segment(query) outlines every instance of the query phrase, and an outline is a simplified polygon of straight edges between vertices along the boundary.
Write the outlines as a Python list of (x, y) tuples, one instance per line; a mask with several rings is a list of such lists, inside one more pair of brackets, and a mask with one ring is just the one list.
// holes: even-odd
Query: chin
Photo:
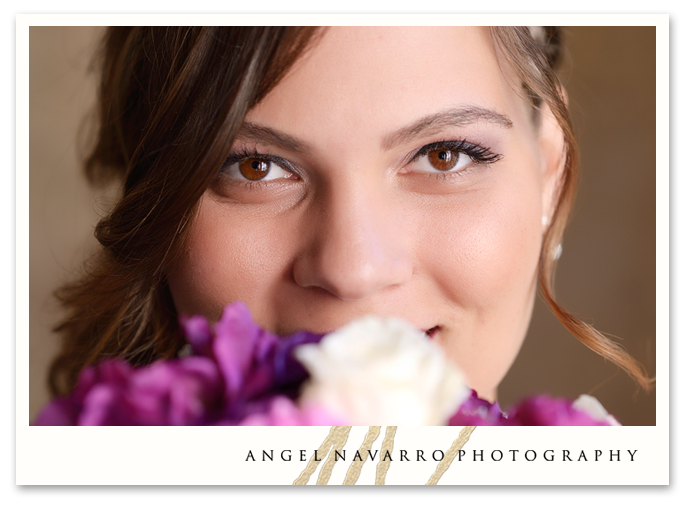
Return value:
[(474, 389), (480, 398), (490, 402), (495, 402), (497, 399), (497, 387), (489, 389), (484, 390), (480, 389), (476, 389), (470, 386), (470, 388)]

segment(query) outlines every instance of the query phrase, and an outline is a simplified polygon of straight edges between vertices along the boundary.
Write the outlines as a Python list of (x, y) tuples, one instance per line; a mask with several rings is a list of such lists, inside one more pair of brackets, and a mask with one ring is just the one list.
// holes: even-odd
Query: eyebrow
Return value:
[[(472, 106), (468, 107), (455, 108), (426, 116), (386, 136), (383, 140), (382, 145), (384, 150), (389, 150), (398, 145), (424, 135), (432, 135), (448, 127), (462, 127), (483, 120), (499, 125), (505, 128), (512, 128), (513, 124), (508, 116), (486, 108)], [(241, 126), (236, 137), (241, 140), (257, 142), (282, 148), (291, 152), (308, 153), (313, 150), (308, 144), (286, 133), (246, 121)]]
[(483, 120), (499, 125), (505, 128), (512, 128), (513, 124), (508, 116), (486, 108), (472, 106), (450, 109), (427, 116), (386, 136), (382, 144), (385, 151), (422, 135), (432, 135), (446, 128), (455, 126), (462, 127)]
[(305, 143), (290, 135), (276, 130), (246, 121), (241, 126), (236, 137), (241, 140), (258, 142), (282, 148), (289, 151), (304, 153), (311, 151), (310, 147)]

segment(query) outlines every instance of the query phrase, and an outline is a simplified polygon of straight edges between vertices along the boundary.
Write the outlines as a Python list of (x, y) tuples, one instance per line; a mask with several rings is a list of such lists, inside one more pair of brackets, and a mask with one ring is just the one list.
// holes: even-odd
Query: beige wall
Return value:
[[(622, 338), (620, 342), (654, 374), (655, 359), (655, 57), (653, 28), (572, 27), (567, 32), (568, 55), (562, 72), (581, 143), (583, 173), (574, 217), (565, 238), (557, 276), (558, 299), (572, 311), (601, 330)], [(76, 145), (90, 134), (88, 126), (78, 130), (95, 96), (95, 80), (85, 72), (100, 29), (84, 27), (31, 27), (30, 46), (30, 417), (48, 400), (45, 378), (48, 365), (58, 346), (50, 330), (59, 315), (50, 293), (61, 283), (74, 277), (96, 242), (91, 235), (94, 225), (112, 202), (114, 193), (89, 190), (80, 172)], [(519, 357), (499, 390), (503, 407), (530, 393), (544, 392), (573, 398), (582, 393), (592, 393), (625, 424), (655, 425), (655, 394), (638, 393), (633, 381), (572, 338), (538, 300), (528, 337)]]
[(96, 28), (84, 27), (30, 27), (30, 420), (34, 418), (37, 411), (48, 399), (46, 383), (47, 368), (53, 355), (58, 351), (56, 337), (49, 332), (57, 319), (57, 307), (51, 296), (52, 291), (63, 282), (74, 278), (89, 250), (97, 244), (91, 232), (98, 219), (100, 203), (95, 203), (100, 194), (90, 190), (80, 171), (77, 152), (78, 134), (88, 135), (81, 127), (85, 116), (95, 99), (95, 78), (85, 75), (100, 31)]

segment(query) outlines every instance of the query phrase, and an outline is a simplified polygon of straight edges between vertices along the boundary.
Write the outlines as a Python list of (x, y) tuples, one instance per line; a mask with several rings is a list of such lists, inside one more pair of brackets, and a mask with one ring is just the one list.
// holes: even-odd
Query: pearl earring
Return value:
[(557, 260), (561, 257), (563, 248), (561, 243), (557, 243), (559, 244), (555, 247), (555, 249), (553, 253), (553, 260)]
[[(563, 249), (561, 243), (559, 243), (555, 248), (553, 254), (553, 260), (557, 260), (561, 257)], [(544, 215), (541, 217), (542, 226), (545, 227), (549, 224), (549, 220), (548, 216)]]

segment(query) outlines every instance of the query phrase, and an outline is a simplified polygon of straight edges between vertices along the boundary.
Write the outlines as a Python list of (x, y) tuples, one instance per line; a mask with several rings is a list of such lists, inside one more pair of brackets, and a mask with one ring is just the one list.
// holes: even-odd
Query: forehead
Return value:
[(507, 115), (514, 121), (522, 109), (522, 101), (502, 70), (488, 30), (480, 27), (330, 27), (271, 93), (251, 111), (248, 117), (251, 121), (266, 123), (299, 136), (333, 136), (335, 140), (358, 131), (362, 134), (395, 130), (413, 119), (451, 108), (473, 106), (488, 108)]

